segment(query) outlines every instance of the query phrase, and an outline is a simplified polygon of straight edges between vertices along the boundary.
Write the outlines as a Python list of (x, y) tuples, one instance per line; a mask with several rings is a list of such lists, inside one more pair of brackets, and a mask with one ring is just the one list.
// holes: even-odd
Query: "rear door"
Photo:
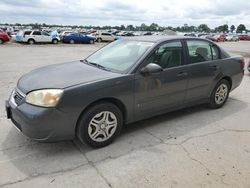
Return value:
[(207, 41), (199, 40), (186, 40), (186, 46), (188, 58), (188, 63), (187, 67), (188, 67), (189, 78), (185, 100), (186, 103), (193, 102), (199, 100), (208, 98), (209, 97), (212, 84), (216, 77), (221, 73), (220, 68), (220, 56), (218, 47), (211, 43)]
[(32, 36), (36, 42), (43, 42), (43, 38), (41, 32), (42, 31), (34, 31), (32, 35)]

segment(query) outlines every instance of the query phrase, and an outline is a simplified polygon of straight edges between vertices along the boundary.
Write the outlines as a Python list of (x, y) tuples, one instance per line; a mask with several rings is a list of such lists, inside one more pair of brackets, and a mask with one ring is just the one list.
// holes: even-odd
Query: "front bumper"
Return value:
[(11, 99), (6, 102), (5, 106), (6, 108), (7, 118), (11, 120), (19, 131), (20, 131), (25, 135), (35, 140), (42, 141), (53, 141), (66, 140), (73, 139), (75, 135), (75, 127), (74, 123), (75, 123), (69, 115), (55, 108), (45, 108), (31, 105), (24, 102), (23, 104), (17, 105)]

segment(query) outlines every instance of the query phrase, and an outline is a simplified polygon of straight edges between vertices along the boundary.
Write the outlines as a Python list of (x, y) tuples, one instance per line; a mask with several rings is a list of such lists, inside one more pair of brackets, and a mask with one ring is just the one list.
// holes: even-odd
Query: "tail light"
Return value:
[(243, 70), (245, 66), (245, 58), (241, 58), (240, 62), (240, 66)]

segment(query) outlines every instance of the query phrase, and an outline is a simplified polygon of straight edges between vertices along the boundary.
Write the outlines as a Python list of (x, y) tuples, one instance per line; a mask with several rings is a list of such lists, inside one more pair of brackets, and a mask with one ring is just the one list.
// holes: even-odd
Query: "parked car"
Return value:
[(219, 42), (225, 42), (226, 40), (226, 36), (223, 34), (218, 34), (220, 35), (215, 35), (214, 37), (214, 41)]
[(237, 35), (239, 36), (239, 40), (250, 40), (250, 36), (245, 34), (239, 34), (241, 35)]
[(9, 41), (10, 39), (8, 34), (2, 30), (0, 28), (0, 44), (2, 44)]
[(95, 37), (81, 34), (82, 33), (71, 33), (63, 37), (62, 41), (65, 43), (71, 43), (69, 44), (80, 43), (87, 43), (94, 44), (94, 43), (96, 39)]
[(49, 43), (58, 44), (58, 43), (60, 40), (60, 38), (55, 35), (51, 35), (48, 33), (44, 31), (32, 30), (30, 31), (25, 31), (16, 35), (16, 41), (20, 42), (24, 42), (29, 44), (32, 45), (36, 43)]
[(191, 37), (195, 37), (197, 36), (193, 33), (186, 33), (188, 34), (184, 34), (184, 36)]
[(230, 34), (226, 36), (226, 41), (235, 41), (235, 42), (239, 41), (239, 37), (236, 35)]
[(205, 39), (165, 36), (138, 37), (126, 38), (112, 42), (83, 60), (55, 65), (48, 66), (34, 70), (21, 77), (6, 104), (7, 117), (11, 119), (17, 128), (24, 134), (34, 139), (42, 141), (54, 141), (77, 138), (82, 142), (95, 147), (101, 147), (111, 143), (120, 132), (124, 124), (130, 123), (178, 109), (183, 108), (197, 104), (208, 103), (211, 108), (221, 108), (226, 102), (230, 92), (240, 85), (244, 72), (244, 59), (240, 57), (233, 57), (214, 43)]
[(72, 31), (64, 31), (60, 32), (59, 36), (60, 40), (62, 40), (64, 36), (69, 35), (67, 34), (75, 33)]
[(215, 34), (211, 34), (206, 36), (205, 35), (205, 39), (211, 40), (212, 41), (216, 41), (215, 37), (214, 39)]
[(103, 41), (108, 42), (112, 42), (118, 39), (117, 36), (114, 35), (110, 33), (104, 32), (100, 32), (102, 33), (97, 33), (96, 38), (97, 38), (97, 42), (102, 42)]

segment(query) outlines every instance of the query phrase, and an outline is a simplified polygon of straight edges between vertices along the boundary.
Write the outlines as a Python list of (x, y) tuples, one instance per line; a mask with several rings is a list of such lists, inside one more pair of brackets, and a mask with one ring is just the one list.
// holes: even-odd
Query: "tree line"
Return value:
[(20, 24), (21, 23), (11, 24), (6, 23), (4, 24), (0, 24), (0, 25), (11, 26), (20, 26), (25, 27), (30, 26), (34, 29), (40, 29), (46, 27), (53, 28), (51, 27), (61, 28), (65, 27), (69, 27), (73, 29), (79, 28), (82, 29), (95, 29), (112, 30), (110, 29), (133, 31), (163, 31), (167, 29), (180, 32), (206, 32), (204, 33), (216, 32), (214, 33), (221, 32), (225, 33), (230, 32), (234, 32), (241, 33), (245, 31), (247, 32), (247, 28), (244, 24), (240, 24), (236, 27), (235, 25), (228, 26), (230, 25), (226, 24), (213, 28), (209, 28), (207, 24), (201, 24), (198, 26), (192, 26), (194, 25), (189, 26), (188, 24), (184, 24), (183, 26), (174, 27), (168, 26), (167, 27), (161, 26), (155, 23), (148, 25), (144, 23), (138, 26), (130, 25), (124, 26), (126, 25), (114, 26), (96, 26), (88, 25), (90, 26), (76, 25), (63, 25), (40, 23)]

